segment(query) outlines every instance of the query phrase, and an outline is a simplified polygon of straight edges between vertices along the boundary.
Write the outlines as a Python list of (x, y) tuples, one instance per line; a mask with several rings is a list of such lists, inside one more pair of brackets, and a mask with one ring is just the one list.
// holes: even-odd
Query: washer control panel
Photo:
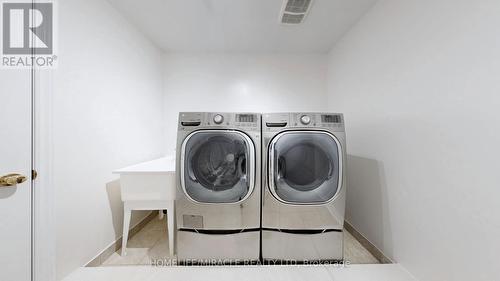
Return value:
[(254, 113), (239, 113), (213, 112), (181, 112), (179, 116), (179, 130), (195, 130), (201, 127), (211, 127), (225, 129), (238, 129), (255, 131), (256, 130), (260, 130), (261, 121), (260, 114)]

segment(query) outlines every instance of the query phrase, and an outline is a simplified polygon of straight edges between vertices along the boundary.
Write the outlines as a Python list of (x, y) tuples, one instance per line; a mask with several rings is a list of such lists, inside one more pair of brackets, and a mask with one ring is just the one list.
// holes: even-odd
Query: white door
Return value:
[[(31, 82), (30, 69), (0, 69), (0, 207), (0, 281), (26, 281), (31, 280), (31, 168), (32, 143), (31, 136)], [(21, 182), (23, 178), (19, 176), (3, 177), (10, 174), (18, 174), (26, 177), (26, 181), (10, 186), (5, 186), (15, 181)]]

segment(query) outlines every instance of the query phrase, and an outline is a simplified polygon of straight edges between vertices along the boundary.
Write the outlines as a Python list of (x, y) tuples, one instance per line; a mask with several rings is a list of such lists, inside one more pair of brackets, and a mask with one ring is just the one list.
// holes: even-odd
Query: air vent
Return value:
[(298, 24), (302, 23), (311, 6), (312, 0), (285, 0), (282, 10), (281, 15), (281, 23), (286, 24)]
[(300, 24), (302, 21), (305, 15), (301, 14), (289, 14), (285, 13), (282, 17), (282, 23), (287, 24)]
[(287, 0), (286, 3), (284, 11), (288, 13), (300, 13), (304, 14), (307, 12), (311, 2), (311, 0)]

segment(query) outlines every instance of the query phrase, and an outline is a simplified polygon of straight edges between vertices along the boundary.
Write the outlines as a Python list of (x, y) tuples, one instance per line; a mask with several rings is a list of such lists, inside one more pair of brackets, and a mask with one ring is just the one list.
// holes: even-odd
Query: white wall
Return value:
[(259, 54), (170, 54), (165, 56), (164, 81), (167, 145), (169, 150), (175, 150), (178, 112), (182, 111), (269, 112), (292, 111), (326, 111), (326, 77), (327, 55)]
[[(53, 154), (52, 175), (56, 199), (56, 263), (58, 280), (76, 268), (85, 264), (117, 238), (121, 236), (122, 212), (117, 176), (111, 174), (112, 170), (131, 164), (161, 156), (164, 150), (163, 133), (162, 53), (110, 6), (107, 1), (95, 0), (59, 0), (59, 66), (54, 72), (54, 89), (51, 106), (52, 132)], [(132, 223), (139, 221), (137, 216)]]
[(329, 66), (329, 109), (345, 113), (347, 125), (349, 160), (347, 219), (370, 240), (421, 280), (496, 280), (500, 274), (498, 263), (500, 228), (500, 197), (498, 163), (500, 152), (500, 78), (500, 2), (485, 0), (382, 0), (355, 26), (331, 52)]

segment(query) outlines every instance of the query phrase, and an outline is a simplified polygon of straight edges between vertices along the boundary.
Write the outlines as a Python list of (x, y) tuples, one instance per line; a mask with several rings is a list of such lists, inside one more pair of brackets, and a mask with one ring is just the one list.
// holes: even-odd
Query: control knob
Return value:
[(302, 124), (306, 125), (310, 124), (311, 120), (311, 117), (307, 115), (302, 115), (304, 116), (301, 116), (300, 120)]
[(213, 119), (214, 123), (219, 124), (220, 124), (224, 121), (224, 117), (222, 115), (218, 114), (214, 116)]

